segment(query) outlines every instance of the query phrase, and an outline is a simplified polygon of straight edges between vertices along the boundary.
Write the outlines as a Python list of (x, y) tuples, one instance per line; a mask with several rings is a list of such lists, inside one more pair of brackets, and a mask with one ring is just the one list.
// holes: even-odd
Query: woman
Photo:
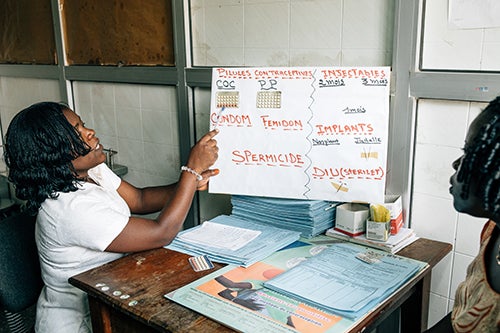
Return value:
[(483, 228), (481, 235), (481, 244), (479, 254), (470, 265), (467, 270), (466, 280), (457, 287), (453, 311), (427, 332), (431, 333), (444, 332), (500, 332), (500, 158), (500, 97), (496, 97), (471, 123), (466, 139), (463, 156), (453, 163), (453, 167), (456, 171), (450, 180), (451, 185), (450, 190), (454, 200), (454, 206), (457, 211), (477, 217), (490, 219)]
[[(215, 139), (216, 131), (211, 131), (199, 140), (191, 150), (187, 163), (183, 168), (178, 182), (168, 186), (151, 187), (140, 189), (119, 178), (104, 163), (106, 157), (95, 131), (86, 127), (78, 115), (64, 105), (51, 102), (41, 102), (20, 111), (13, 119), (8, 128), (5, 143), (5, 158), (9, 171), (9, 180), (14, 184), (17, 197), (26, 201), (27, 210), (37, 214), (36, 239), (45, 285), (37, 303), (36, 332), (92, 332), (86, 294), (67, 283), (69, 277), (120, 257), (125, 253), (161, 247), (171, 242), (181, 229), (196, 190), (206, 189), (209, 178), (218, 174), (218, 170), (209, 170), (217, 158), (218, 148)], [(161, 211), (155, 220), (130, 215)]]

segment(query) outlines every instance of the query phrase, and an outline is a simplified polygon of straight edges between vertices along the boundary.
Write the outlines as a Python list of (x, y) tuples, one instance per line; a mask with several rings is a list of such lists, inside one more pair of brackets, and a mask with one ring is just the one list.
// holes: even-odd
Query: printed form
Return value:
[(363, 314), (377, 302), (384, 300), (388, 295), (408, 280), (417, 272), (424, 267), (424, 263), (386, 253), (350, 243), (334, 244), (316, 256), (264, 283), (265, 287), (292, 297), (296, 297), (325, 311), (330, 311), (346, 317), (355, 318)]

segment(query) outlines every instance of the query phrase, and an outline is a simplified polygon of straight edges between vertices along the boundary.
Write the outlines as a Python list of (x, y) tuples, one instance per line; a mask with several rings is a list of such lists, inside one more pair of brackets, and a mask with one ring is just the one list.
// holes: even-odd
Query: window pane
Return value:
[(0, 3), (0, 63), (31, 64), (56, 64), (56, 52), (54, 32), (52, 23), (51, 0), (2, 0)]
[(129, 1), (102, 1), (98, 0), (70, 1), (61, 0), (63, 23), (65, 30), (66, 61), (68, 65), (157, 65), (174, 66), (172, 8), (170, 0)]
[[(479, 28), (481, 20), (476, 28), (471, 28), (469, 23), (463, 22), (460, 27), (460, 12), (452, 10), (453, 2), (446, 0), (425, 1), (425, 12), (423, 26), (423, 36), (421, 70), (451, 70), (474, 71), (499, 71), (500, 65), (498, 59), (500, 55), (500, 18), (498, 21), (498, 27), (487, 26), (486, 16), (483, 21), (485, 28)], [(469, 2), (478, 6), (471, 17), (479, 16), (479, 11), (492, 5), (494, 3)], [(496, 4), (497, 12), (500, 7)]]
[(335, 0), (316, 0), (247, 1), (231, 0), (222, 1), (190, 0), (191, 17), (192, 57), (194, 66), (384, 66), (391, 65), (394, 16), (394, 0), (359, 0), (355, 1)]

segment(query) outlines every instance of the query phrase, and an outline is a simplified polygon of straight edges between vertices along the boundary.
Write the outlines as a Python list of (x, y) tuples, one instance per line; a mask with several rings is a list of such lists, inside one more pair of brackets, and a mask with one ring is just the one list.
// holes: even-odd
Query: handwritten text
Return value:
[(369, 137), (371, 138), (366, 137), (362, 138), (358, 137), (354, 137), (355, 143), (356, 144), (380, 144), (382, 143), (382, 139), (379, 137)]
[(258, 165), (265, 164), (272, 166), (292, 166), (301, 167), (304, 163), (303, 159), (301, 154), (295, 153), (263, 153), (253, 152), (250, 150), (234, 150), (232, 153), (232, 160), (234, 163), (241, 164), (241, 163)]
[(312, 139), (313, 146), (325, 146), (336, 145), (340, 145), (340, 144), (339, 140), (335, 139), (323, 139), (325, 140), (317, 139)]
[(340, 124), (324, 125), (320, 124), (316, 125), (318, 135), (341, 134), (354, 134), (369, 133), (373, 132), (373, 127), (371, 124), (360, 123), (356, 124)]
[(324, 69), (320, 71), (325, 79), (334, 77), (335, 78), (384, 78), (387, 76), (385, 72), (386, 71), (375, 69), (352, 68), (348, 69)]
[(215, 124), (221, 125), (234, 126), (242, 126), (251, 127), (252, 125), (252, 121), (250, 116), (248, 115), (240, 115), (228, 114), (224, 113), (220, 114), (213, 112), (215, 113), (211, 113), (211, 122)]
[(319, 79), (318, 83), (320, 88), (331, 87), (340, 87), (345, 86), (345, 83), (343, 79)]
[(366, 111), (366, 109), (362, 106), (358, 106), (360, 107), (351, 108), (353, 107), (347, 107), (342, 110), (345, 114), (360, 113), (365, 113)]
[(281, 120), (275, 120), (269, 119), (269, 115), (262, 115), (261, 118), (263, 126), (267, 129), (276, 129), (281, 128), (285, 130), (302, 130), (303, 126), (302, 122), (299, 118), (299, 120), (292, 119), (288, 120), (283, 119)]
[(343, 167), (335, 168), (325, 168), (313, 167), (313, 171), (312, 176), (315, 178), (351, 178), (381, 180), (384, 175), (384, 171), (381, 167), (369, 169), (367, 168), (347, 168)]

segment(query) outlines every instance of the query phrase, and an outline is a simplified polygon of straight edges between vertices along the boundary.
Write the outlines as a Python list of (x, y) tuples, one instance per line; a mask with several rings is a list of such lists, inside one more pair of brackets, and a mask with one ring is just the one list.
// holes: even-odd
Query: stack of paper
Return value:
[(209, 259), (215, 262), (238, 265), (246, 267), (265, 258), (280, 249), (294, 242), (300, 238), (300, 232), (278, 228), (237, 218), (233, 216), (221, 215), (209, 221), (205, 222), (199, 226), (180, 232), (174, 240), (166, 248), (194, 256), (207, 255)]
[(408, 228), (401, 228), (396, 235), (390, 235), (387, 241), (380, 241), (367, 239), (365, 234), (353, 237), (350, 236), (338, 231), (331, 228), (326, 231), (326, 235), (334, 238), (367, 246), (379, 249), (388, 252), (395, 253), (410, 244), (417, 240), (418, 238), (413, 230)]
[(342, 203), (328, 201), (273, 198), (233, 195), (231, 199), (232, 207), (232, 216), (251, 221), (255, 221), (269, 225), (292, 230), (299, 231), (302, 237), (309, 238), (323, 233), (329, 228), (333, 227), (336, 213), (336, 206)]
[(264, 283), (265, 287), (290, 297), (296, 298), (321, 310), (329, 312), (355, 320), (364, 315), (406, 282), (427, 265), (426, 263), (403, 257), (351, 243), (338, 243), (331, 246), (300, 264)]

